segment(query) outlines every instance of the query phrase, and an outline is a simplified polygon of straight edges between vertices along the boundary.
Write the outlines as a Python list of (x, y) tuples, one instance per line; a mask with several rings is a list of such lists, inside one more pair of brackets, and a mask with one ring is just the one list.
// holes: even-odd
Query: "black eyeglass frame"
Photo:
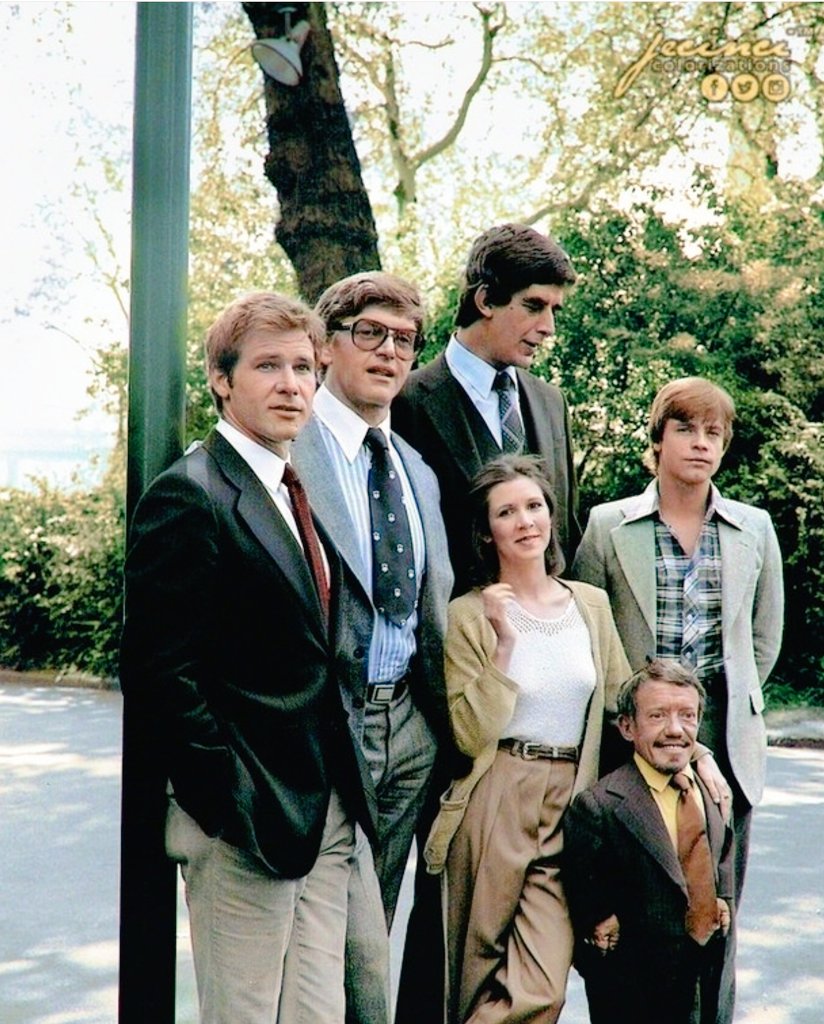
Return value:
[[(379, 322), (364, 317), (360, 317), (350, 324), (332, 323), (328, 325), (328, 331), (348, 331), (353, 343), (360, 351), (369, 352), (378, 350), (384, 343), (391, 334), (397, 357), (410, 362), (421, 351), (425, 342), (424, 336), (418, 331), (414, 332), (390, 328)], [(358, 325), (364, 323), (383, 332), (377, 343), (364, 347), (363, 340), (356, 340), (355, 332)], [(413, 335), (412, 348), (407, 348), (398, 343), (398, 335), (404, 336)]]

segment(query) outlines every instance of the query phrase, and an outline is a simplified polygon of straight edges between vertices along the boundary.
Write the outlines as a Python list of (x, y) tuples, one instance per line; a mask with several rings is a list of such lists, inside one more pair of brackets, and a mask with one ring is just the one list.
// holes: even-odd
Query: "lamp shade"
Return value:
[(256, 40), (251, 46), (251, 51), (254, 58), (263, 71), (275, 81), (288, 86), (298, 85), (302, 77), (302, 65), (299, 54), (299, 44), (290, 38), (286, 37), (273, 39), (269, 38)]

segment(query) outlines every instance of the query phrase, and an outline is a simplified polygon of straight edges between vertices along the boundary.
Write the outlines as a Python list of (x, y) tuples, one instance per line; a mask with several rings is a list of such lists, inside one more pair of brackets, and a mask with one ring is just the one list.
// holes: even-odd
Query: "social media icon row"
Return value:
[(718, 73), (711, 73), (701, 81), (701, 93), (708, 102), (722, 102), (730, 93), (735, 100), (748, 103), (761, 94), (768, 100), (775, 103), (780, 102), (788, 97), (791, 91), (789, 79), (780, 73), (772, 73), (759, 80), (755, 75), (748, 73), (741, 73), (729, 80), (725, 76)]

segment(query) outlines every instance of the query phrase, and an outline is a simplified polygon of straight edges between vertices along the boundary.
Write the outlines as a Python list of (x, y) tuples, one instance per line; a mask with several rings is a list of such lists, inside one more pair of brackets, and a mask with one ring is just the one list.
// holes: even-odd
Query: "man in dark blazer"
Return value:
[[(467, 497), (471, 481), (486, 462), (505, 451), (520, 451), (542, 457), (556, 500), (556, 527), (563, 552), (571, 559), (580, 534), (576, 519), (576, 488), (568, 410), (561, 390), (529, 372), (545, 341), (555, 333), (555, 315), (563, 304), (564, 289), (576, 279), (568, 256), (555, 241), (527, 226), (507, 224), (489, 229), (476, 240), (469, 253), (456, 320), (456, 329), (444, 352), (412, 375), (393, 406), (393, 427), (419, 451), (438, 477), (455, 581), (454, 597), (464, 593), (473, 584), (467, 572), (472, 560)], [(502, 400), (514, 404), (515, 436), (503, 429)], [(508, 388), (508, 398), (501, 399), (501, 382)]]
[[(389, 406), (406, 379), (419, 345), (423, 308), (419, 292), (411, 283), (385, 272), (364, 272), (339, 281), (324, 292), (315, 309), (327, 326), (327, 339), (320, 355), (325, 377), (316, 397), (312, 419), (293, 446), (293, 456), (315, 511), (355, 581), (342, 592), (343, 626), (335, 656), (351, 730), (363, 749), (375, 786), (378, 802), (376, 864), (381, 893), (376, 899), (358, 868), (370, 850), (361, 840), (350, 884), (350, 910), (347, 943), (347, 1021), (365, 1024), (387, 1024), (391, 1018), (388, 990), (388, 927), (392, 920), (409, 853), (438, 747), (452, 749), (443, 674), (443, 644), (447, 606), (453, 582), (436, 478), (417, 452), (391, 430)], [(396, 583), (411, 571), (415, 579), (408, 619), (394, 623), (383, 608), (374, 581), (375, 548), (370, 493), (375, 457), (368, 436), (378, 430), (403, 490), (402, 514), (408, 519), (412, 552), (391, 550), (385, 555), (387, 575)]]
[[(554, 491), (556, 510), (554, 525), (564, 554), (570, 560), (581, 533), (576, 520), (576, 487), (568, 409), (562, 391), (529, 372), (545, 341), (555, 333), (555, 315), (563, 304), (564, 290), (576, 279), (568, 256), (554, 240), (524, 225), (507, 224), (486, 230), (472, 245), (467, 262), (456, 320), (456, 329), (444, 352), (427, 365), (413, 372), (392, 407), (393, 427), (422, 455), (437, 477), (455, 581), (453, 596), (464, 594), (473, 584), (469, 571), (473, 561), (468, 496), (472, 479), (489, 460), (507, 450), (539, 455)], [(417, 1024), (421, 1020), (435, 1020), (442, 1003), (443, 962), (438, 880), (427, 874), (421, 857), (416, 877), (416, 896), (408, 928), (398, 1000), (397, 1024)], [(418, 832), (421, 848), (438, 808), (437, 798), (454, 776), (440, 764)]]
[[(655, 660), (624, 683), (618, 695), (619, 730), (633, 744), (634, 758), (579, 795), (568, 810), (564, 828), (564, 883), (576, 937), (575, 965), (584, 977), (592, 1024), (661, 1024), (715, 1024), (719, 1011), (719, 988), (733, 897), (733, 834), (690, 764), (706, 693), (695, 674), (675, 661)], [(704, 820), (710, 890), (705, 894), (706, 917), (695, 921), (699, 896), (688, 893), (687, 875), (677, 852), (682, 801), (695, 801)], [(680, 779), (689, 789), (682, 796), (673, 783)]]
[(305, 1019), (337, 1024), (343, 1019), (346, 898), (356, 818), (370, 830), (371, 782), (349, 732), (335, 670), (341, 568), (333, 546), (312, 517), (289, 463), (289, 444), (309, 418), (316, 385), (316, 357), (324, 327), (304, 305), (270, 293), (255, 293), (230, 304), (211, 327), (205, 340), (209, 380), (221, 419), (204, 443), (157, 478), (139, 503), (131, 530), (126, 566), (126, 616), (122, 646), (121, 680), (127, 706), (153, 729), (171, 783), (166, 849), (181, 865), (187, 892), (201, 1019), (209, 1024), (267, 1024)]

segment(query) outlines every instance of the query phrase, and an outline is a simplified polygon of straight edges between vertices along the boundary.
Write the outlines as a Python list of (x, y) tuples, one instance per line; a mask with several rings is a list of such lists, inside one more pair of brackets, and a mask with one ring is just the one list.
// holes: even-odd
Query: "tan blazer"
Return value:
[[(447, 693), (452, 727), (458, 749), (475, 760), (469, 774), (454, 781), (441, 799), (441, 807), (425, 844), (424, 855), (429, 873), (437, 874), (443, 871), (450, 843), (462, 819), (472, 792), (495, 758), (498, 742), (502, 738), (514, 711), (518, 685), (494, 666), (492, 660), (497, 644), (495, 632), (483, 613), (480, 591), (474, 590), (450, 603), (445, 649)], [(589, 631), (596, 672), (596, 688), (590, 701), (573, 796), (596, 781), (605, 711), (614, 713), (618, 688), (630, 671), (611, 613), (607, 594), (587, 584), (562, 580), (563, 585), (570, 590)]]
[[(724, 498), (714, 489), (722, 563), (722, 640), (728, 702), (726, 730), (727, 751), (735, 777), (750, 805), (756, 805), (762, 796), (766, 767), (766, 736), (762, 713), (765, 706), (762, 687), (774, 665), (780, 649), (783, 618), (783, 589), (781, 551), (767, 511)], [(623, 645), (634, 671), (644, 666), (647, 655), (654, 656), (656, 647), (656, 595), (654, 522), (653, 513), (657, 484), (654, 480), (642, 494), (594, 507), (572, 568), (572, 576), (607, 590)]]

